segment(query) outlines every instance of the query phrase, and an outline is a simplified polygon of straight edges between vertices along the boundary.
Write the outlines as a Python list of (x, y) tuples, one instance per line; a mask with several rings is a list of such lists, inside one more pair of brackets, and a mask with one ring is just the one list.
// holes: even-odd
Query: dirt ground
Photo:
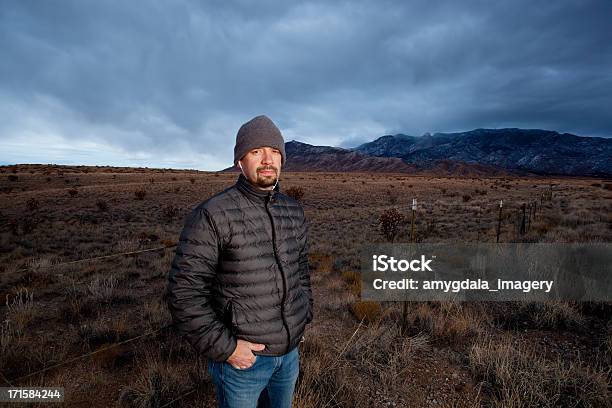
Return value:
[[(406, 334), (399, 331), (402, 303), (360, 302), (359, 251), (365, 244), (388, 242), (379, 227), (379, 216), (392, 208), (408, 218), (413, 199), (417, 199), (414, 240), (418, 242), (495, 242), (500, 200), (504, 201), (499, 242), (612, 242), (612, 184), (610, 180), (541, 177), (535, 178), (456, 178), (391, 174), (287, 173), (280, 176), (281, 193), (291, 188), (299, 194), (309, 225), (310, 265), (315, 301), (315, 317), (301, 346), (301, 370), (295, 397), (295, 407), (353, 407), (610, 406), (610, 381), (612, 362), (611, 304), (557, 302), (549, 304), (410, 302)], [(164, 170), (22, 165), (0, 168), (0, 381), (17, 386), (63, 386), (66, 392), (65, 406), (110, 407), (215, 406), (214, 390), (206, 370), (206, 362), (172, 331), (163, 295), (174, 248), (186, 215), (202, 201), (234, 183), (238, 173), (212, 173)], [(394, 239), (397, 243), (410, 241), (410, 218), (404, 219)], [(523, 202), (529, 218), (525, 234), (519, 233)]]

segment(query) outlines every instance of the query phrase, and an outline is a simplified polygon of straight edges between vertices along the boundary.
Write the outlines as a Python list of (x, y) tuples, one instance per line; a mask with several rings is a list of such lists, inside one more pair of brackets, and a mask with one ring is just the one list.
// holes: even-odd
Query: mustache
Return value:
[(257, 167), (257, 172), (269, 170), (273, 170), (276, 174), (278, 172), (277, 168), (276, 168), (272, 166), (266, 166), (258, 168)]

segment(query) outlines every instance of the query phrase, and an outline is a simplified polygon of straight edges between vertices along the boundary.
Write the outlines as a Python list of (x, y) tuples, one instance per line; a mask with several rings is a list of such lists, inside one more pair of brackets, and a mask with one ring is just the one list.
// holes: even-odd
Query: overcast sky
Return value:
[(548, 129), (588, 136), (612, 136), (612, 1), (500, 1), (496, 6), (490, 1), (328, 1), (324, 2), (256, 1), (68, 1), (0, 0), (0, 163), (56, 163), (188, 168), (218, 170), (231, 165), (236, 132), (241, 124), (260, 114), (266, 114), (280, 127), (286, 141), (297, 140), (312, 144), (351, 147), (386, 134), (463, 131), (478, 128), (518, 127)]

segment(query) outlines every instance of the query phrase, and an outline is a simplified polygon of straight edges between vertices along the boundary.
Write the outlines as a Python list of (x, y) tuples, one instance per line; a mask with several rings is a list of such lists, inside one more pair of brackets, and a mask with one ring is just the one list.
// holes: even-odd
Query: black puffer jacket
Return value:
[(262, 355), (282, 355), (292, 350), (302, 338), (306, 324), (313, 319), (313, 301), (309, 277), (307, 227), (303, 209), (297, 201), (279, 192), (279, 182), (274, 190), (265, 191), (252, 186), (241, 173), (236, 184), (210, 198), (195, 208), (186, 220), (170, 270), (168, 286), (168, 306), (177, 329), (198, 352), (217, 361), (224, 361), (234, 352), (237, 338), (266, 345), (265, 350), (253, 352)]

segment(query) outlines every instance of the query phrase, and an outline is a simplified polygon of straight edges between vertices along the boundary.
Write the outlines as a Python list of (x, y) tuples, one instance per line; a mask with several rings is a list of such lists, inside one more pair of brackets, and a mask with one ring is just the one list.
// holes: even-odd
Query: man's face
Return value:
[(251, 183), (263, 189), (272, 189), (280, 175), (282, 156), (279, 149), (271, 147), (263, 146), (249, 151), (240, 161), (244, 175)]

